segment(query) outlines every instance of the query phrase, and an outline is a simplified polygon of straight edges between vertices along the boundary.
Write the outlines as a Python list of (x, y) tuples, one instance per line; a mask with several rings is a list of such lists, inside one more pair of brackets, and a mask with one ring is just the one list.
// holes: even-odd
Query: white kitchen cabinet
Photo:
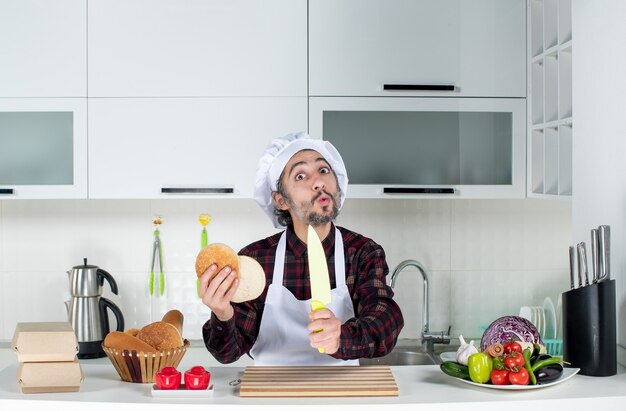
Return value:
[(87, 35), (86, 20), (87, 0), (0, 0), (0, 97), (86, 97), (87, 83), (87, 58), (86, 43)]
[(572, 194), (572, 139), (573, 131), (572, 82), (572, 33), (571, 0), (531, 0), (528, 4), (529, 37), (528, 60), (528, 85), (529, 122), (528, 129), (528, 177), (527, 196), (535, 198), (570, 199)]
[(87, 198), (87, 107), (86, 98), (6, 98), (0, 100), (0, 199)]
[[(309, 2), (309, 94), (313, 96), (384, 96), (395, 95), (499, 97), (526, 97), (526, 0), (342, 0), (316, 0)], [(433, 86), (452, 86), (452, 90), (428, 90)], [(400, 86), (400, 90), (385, 90), (385, 85)]]
[(419, 97), (406, 98), (348, 97), (311, 97), (309, 101), (309, 118), (311, 135), (332, 142), (342, 155), (350, 178), (349, 198), (525, 198), (526, 154), (526, 100), (517, 98), (502, 99), (490, 98), (441, 98)]
[(248, 96), (307, 96), (307, 0), (184, 0), (91, 0), (89, 4), (88, 47), (89, 73), (89, 95), (96, 97), (129, 97)]
[(218, 198), (252, 198), (257, 163), (265, 148), (273, 138), (295, 131), (307, 130), (307, 99), (303, 97), (258, 98), (142, 98), (122, 99), (110, 98), (89, 100), (89, 198), (189, 198), (190, 196)]

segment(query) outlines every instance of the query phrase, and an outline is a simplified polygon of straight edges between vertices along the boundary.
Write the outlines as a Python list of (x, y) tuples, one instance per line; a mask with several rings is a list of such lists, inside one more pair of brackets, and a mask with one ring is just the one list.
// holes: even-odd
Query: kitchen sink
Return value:
[(434, 355), (425, 352), (402, 350), (395, 350), (383, 357), (360, 359), (360, 365), (433, 365), (438, 364), (437, 360)]
[(436, 365), (441, 364), (440, 354), (443, 352), (456, 352), (458, 346), (443, 345), (439, 346), (432, 352), (425, 352), (417, 340), (400, 340), (392, 352), (383, 357), (371, 358), (363, 358), (359, 360), (361, 365), (383, 365), (398, 366), (421, 365)]

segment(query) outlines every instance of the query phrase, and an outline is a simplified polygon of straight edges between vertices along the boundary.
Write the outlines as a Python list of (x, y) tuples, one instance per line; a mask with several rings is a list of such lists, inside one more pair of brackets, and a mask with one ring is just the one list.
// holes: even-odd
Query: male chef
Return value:
[[(225, 266), (210, 283), (216, 266), (211, 266), (199, 280), (203, 303), (211, 309), (211, 317), (203, 327), (203, 336), (206, 347), (218, 361), (229, 364), (248, 352), (257, 365), (358, 365), (358, 358), (384, 356), (392, 350), (404, 323), (400, 309), (393, 299), (393, 291), (386, 284), (388, 269), (383, 248), (372, 240), (333, 223), (345, 199), (348, 181), (345, 165), (340, 155), (330, 142), (310, 138), (306, 133), (295, 133), (273, 140), (258, 163), (254, 198), (276, 227), (285, 230), (245, 247), (238, 253), (256, 259), (264, 269), (268, 286), (261, 296), (252, 301), (238, 304), (229, 302), (238, 284), (234, 271)], [(329, 269), (332, 302), (323, 309), (311, 312), (311, 295), (307, 256), (307, 231), (311, 224), (322, 241)]]

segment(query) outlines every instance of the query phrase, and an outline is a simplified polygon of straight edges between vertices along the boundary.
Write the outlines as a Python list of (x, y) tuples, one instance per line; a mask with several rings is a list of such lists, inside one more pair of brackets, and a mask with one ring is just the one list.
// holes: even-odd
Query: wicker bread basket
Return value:
[(102, 345), (104, 351), (114, 366), (120, 377), (124, 381), (138, 383), (150, 383), (154, 382), (154, 374), (167, 366), (177, 367), (185, 354), (191, 343), (185, 338), (183, 346), (165, 351), (158, 351), (145, 353), (143, 352), (113, 349)]

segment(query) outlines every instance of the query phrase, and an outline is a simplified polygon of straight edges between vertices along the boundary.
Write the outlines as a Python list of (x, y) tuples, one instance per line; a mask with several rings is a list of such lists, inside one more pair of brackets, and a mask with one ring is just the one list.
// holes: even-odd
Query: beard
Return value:
[[(333, 194), (322, 191), (309, 202), (301, 202), (300, 204), (296, 204), (289, 196), (283, 196), (296, 218), (305, 224), (309, 224), (313, 226), (323, 225), (331, 222), (338, 216), (339, 210), (338, 206), (339, 198), (339, 193)], [(321, 212), (312, 211), (316, 201), (322, 194), (325, 194), (331, 198), (331, 204), (323, 207), (323, 211)]]

